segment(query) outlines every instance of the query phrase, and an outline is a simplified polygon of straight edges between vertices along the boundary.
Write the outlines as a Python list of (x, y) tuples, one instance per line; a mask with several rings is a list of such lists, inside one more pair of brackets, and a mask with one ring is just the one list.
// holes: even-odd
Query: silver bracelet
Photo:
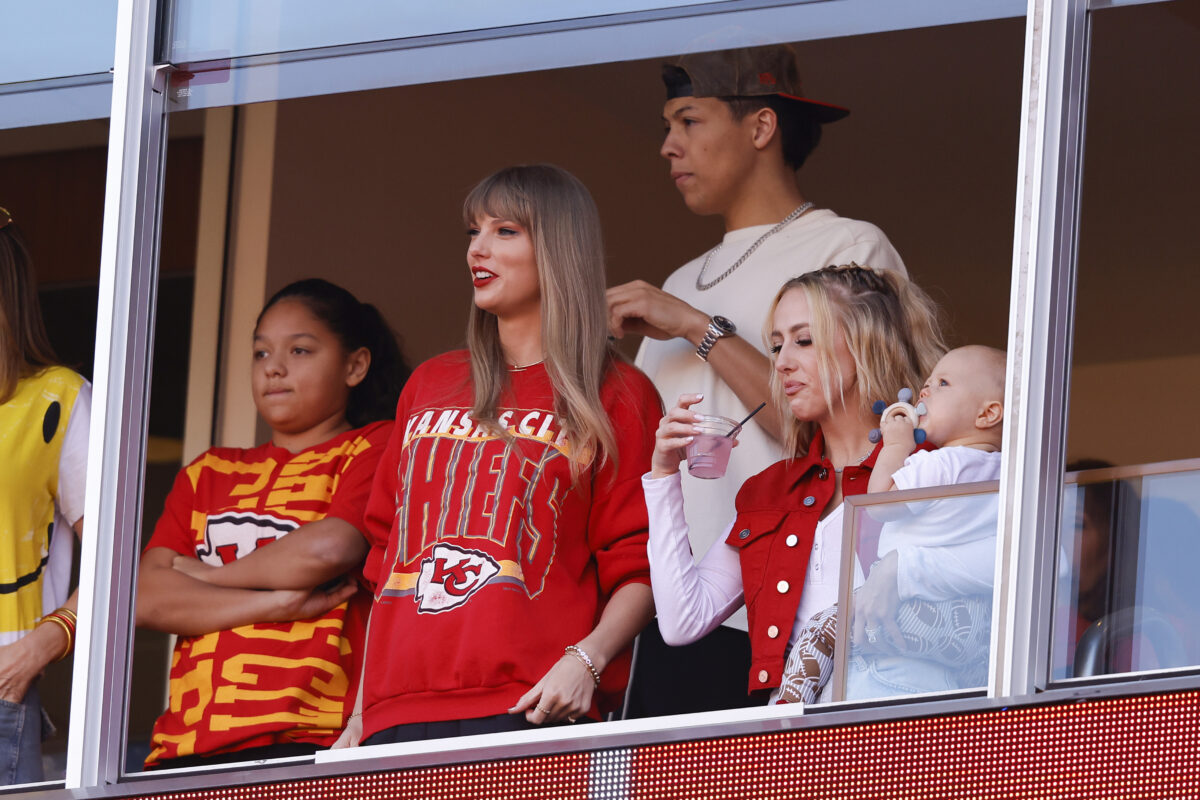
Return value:
[(586, 652), (576, 645), (570, 645), (565, 648), (565, 653), (573, 655), (584, 665), (591, 675), (597, 688), (600, 684), (600, 675), (595, 668), (591, 659)]

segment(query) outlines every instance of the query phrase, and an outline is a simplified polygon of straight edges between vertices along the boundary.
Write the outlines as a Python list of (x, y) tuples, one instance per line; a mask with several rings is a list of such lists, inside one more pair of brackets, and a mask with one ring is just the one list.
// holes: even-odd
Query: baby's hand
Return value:
[(885, 447), (894, 447), (898, 449), (902, 449), (907, 453), (912, 451), (916, 446), (914, 425), (907, 415), (900, 413), (894, 413), (885, 420), (881, 421), (880, 429), (882, 434), (882, 440)]

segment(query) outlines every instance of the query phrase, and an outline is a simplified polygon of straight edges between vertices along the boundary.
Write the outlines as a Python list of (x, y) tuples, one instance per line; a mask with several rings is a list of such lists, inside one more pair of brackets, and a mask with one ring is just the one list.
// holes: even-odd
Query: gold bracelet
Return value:
[(63, 631), (67, 638), (67, 642), (63, 651), (54, 661), (56, 662), (64, 659), (72, 652), (74, 641), (74, 627), (66, 620), (61, 617), (55, 612), (44, 617), (38, 622), (37, 626), (47, 623), (53, 623), (59, 626)]
[(591, 675), (597, 688), (600, 684), (600, 676), (591, 659), (586, 652), (576, 645), (570, 645), (565, 648), (565, 653), (570, 654), (577, 658), (586, 668)]
[(64, 659), (69, 655), (73, 648), (75, 639), (77, 623), (77, 614), (68, 608), (62, 607), (47, 615), (44, 619), (51, 619), (63, 627), (67, 634), (68, 640), (67, 644), (63, 652), (55, 661), (60, 661)]
[(73, 649), (76, 633), (76, 626), (73, 621), (57, 611), (48, 616), (61, 625), (65, 625), (65, 629), (68, 634), (68, 642), (63, 652), (57, 660), (63, 660)]

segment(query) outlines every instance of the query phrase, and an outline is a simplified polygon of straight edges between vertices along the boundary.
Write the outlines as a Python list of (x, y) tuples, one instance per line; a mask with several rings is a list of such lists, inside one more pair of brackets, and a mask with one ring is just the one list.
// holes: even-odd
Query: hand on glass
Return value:
[(662, 419), (656, 433), (655, 447), (652, 456), (651, 475), (656, 478), (665, 477), (679, 471), (679, 465), (684, 458), (687, 446), (693, 439), (696, 432), (697, 413), (689, 408), (704, 399), (702, 394), (684, 394), (679, 397), (677, 405), (669, 410)]
[(897, 577), (898, 557), (896, 551), (892, 551), (874, 564), (863, 586), (855, 592), (853, 608), (852, 642), (859, 648), (867, 653), (903, 652), (907, 648), (896, 621), (899, 605)]

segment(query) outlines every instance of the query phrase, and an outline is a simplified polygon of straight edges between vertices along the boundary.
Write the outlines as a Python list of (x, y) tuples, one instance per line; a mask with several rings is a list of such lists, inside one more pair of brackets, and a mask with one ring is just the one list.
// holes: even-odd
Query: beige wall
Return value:
[[(593, 190), (605, 225), (611, 284), (639, 277), (658, 283), (675, 267), (719, 241), (720, 220), (690, 215), (667, 179), (667, 164), (658, 155), (662, 93), (656, 59), (279, 102), (270, 208), (265, 293), (305, 275), (327, 276), (378, 305), (401, 335), (413, 363), (460, 344), (469, 291), (459, 210), (462, 198), (477, 179), (506, 164), (549, 160), (572, 170)], [(1200, 168), (1200, 85), (1162, 77), (1200, 74), (1200, 4), (1169, 3), (1108, 10), (1095, 16), (1084, 189), (1070, 452), (1132, 464), (1197, 454), (1200, 443), (1181, 435), (1200, 346), (1200, 326), (1189, 325), (1200, 279), (1191, 238)], [(852, 107), (852, 117), (826, 129), (826, 139), (800, 174), (803, 189), (818, 205), (879, 224), (897, 245), (914, 277), (944, 305), (951, 341), (1002, 345), (1006, 340), (1024, 21), (1005, 20), (799, 44), (808, 94)], [(1147, 423), (1105, 426), (1104, 421), (1129, 391), (1142, 396), (1128, 375), (1157, 379), (1145, 396), (1161, 410)]]
[[(593, 190), (605, 224), (611, 283), (641, 277), (659, 284), (671, 270), (719, 241), (720, 220), (690, 215), (668, 179), (668, 165), (659, 155), (663, 95), (657, 59), (280, 102), (267, 289), (310, 274), (331, 277), (378, 304), (403, 335), (407, 352), (417, 361), (460, 343), (469, 296), (459, 207), (467, 190), (484, 175), (506, 164), (539, 161), (558, 163), (575, 173)], [(1023, 22), (1009, 21), (808, 43), (800, 47), (809, 94), (854, 108), (853, 116), (826, 129), (826, 140), (801, 172), (802, 187), (816, 204), (877, 223), (891, 235), (915, 275), (947, 303), (958, 339), (1003, 344), (1007, 317)]]
[(1083, 458), (1101, 458), (1119, 466), (1200, 457), (1200, 427), (1195, 423), (1200, 393), (1200, 355), (1076, 366), (1072, 373), (1070, 421), (1068, 433), (1068, 460)]

